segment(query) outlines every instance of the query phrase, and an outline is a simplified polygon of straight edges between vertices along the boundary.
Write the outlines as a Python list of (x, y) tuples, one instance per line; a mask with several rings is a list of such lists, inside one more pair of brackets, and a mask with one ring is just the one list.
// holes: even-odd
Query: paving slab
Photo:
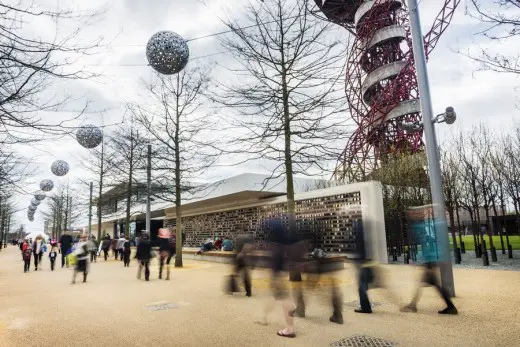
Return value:
[[(171, 281), (157, 280), (158, 266), (154, 262), (152, 266), (152, 279), (148, 282), (136, 279), (137, 263), (125, 268), (121, 262), (113, 260), (105, 261), (101, 260), (91, 266), (88, 282), (70, 285), (72, 270), (59, 267), (52, 273), (46, 256), (41, 271), (24, 274), (20, 253), (14, 246), (0, 251), (0, 346), (202, 346), (395, 346), (520, 346), (519, 324), (520, 320), (520, 272), (510, 271), (456, 268), (454, 272), (457, 294), (455, 302), (460, 312), (460, 316), (440, 316), (436, 312), (444, 306), (433, 289), (425, 289), (417, 313), (400, 313), (394, 299), (381, 289), (371, 290), (369, 294), (374, 303), (374, 315), (359, 315), (353, 312), (357, 296), (355, 270), (349, 263), (332, 282), (331, 275), (326, 275), (320, 285), (307, 288), (307, 318), (296, 318), (295, 325), (297, 335), (296, 339), (286, 339), (276, 336), (276, 331), (284, 326), (279, 306), (270, 314), (268, 327), (253, 323), (260, 318), (265, 304), (270, 300), (268, 271), (259, 269), (253, 271), (253, 297), (248, 298), (243, 295), (228, 296), (223, 293), (224, 278), (232, 271), (229, 265), (205, 262), (185, 261), (185, 269), (172, 269)], [(388, 265), (384, 267), (389, 285), (397, 292), (398, 300), (405, 302), (411, 297), (419, 272), (417, 267)], [(328, 320), (331, 312), (329, 290), (332, 283), (338, 283), (344, 296), (344, 325), (331, 324)]]

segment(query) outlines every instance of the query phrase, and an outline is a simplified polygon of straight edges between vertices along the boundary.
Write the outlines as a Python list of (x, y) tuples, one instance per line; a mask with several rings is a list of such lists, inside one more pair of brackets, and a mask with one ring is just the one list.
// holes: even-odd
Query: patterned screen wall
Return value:
[[(354, 250), (353, 222), (361, 219), (360, 192), (345, 193), (296, 201), (296, 215), (298, 232), (302, 234), (310, 234), (314, 235), (317, 246), (328, 252), (348, 252)], [(236, 235), (246, 233), (252, 236), (256, 241), (265, 241), (267, 237), (259, 227), (260, 222), (267, 218), (285, 213), (287, 203), (277, 203), (204, 214), (182, 218), (185, 240), (185, 246), (192, 247), (199, 247), (208, 238), (228, 236), (233, 239)], [(175, 219), (165, 220), (165, 226), (171, 228), (175, 226)]]

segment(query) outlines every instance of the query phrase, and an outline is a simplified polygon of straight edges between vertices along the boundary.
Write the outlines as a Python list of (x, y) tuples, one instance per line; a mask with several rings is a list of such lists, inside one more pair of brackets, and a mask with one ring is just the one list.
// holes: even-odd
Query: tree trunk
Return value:
[(498, 226), (497, 230), (500, 237), (501, 248), (502, 250), (502, 254), (505, 254), (505, 247), (503, 237), (503, 235), (501, 223), (501, 219), (498, 213), (496, 203), (493, 199), (493, 203), (492, 205), (494, 214), (495, 214)]
[[(182, 220), (181, 209), (182, 205), (181, 194), (181, 170), (180, 145), (180, 120), (181, 112), (179, 108), (179, 95), (177, 92), (176, 99), (176, 125), (174, 141), (175, 149), (175, 193), (176, 215), (176, 246), (175, 267), (183, 267), (182, 250), (183, 243), (182, 234), (183, 229), (182, 226)], [(177, 91), (180, 91), (180, 78), (177, 74)]]
[(459, 244), (461, 247), (461, 252), (464, 253), (465, 253), (465, 247), (463, 247), (462, 232), (462, 230), (460, 222), (460, 216), (459, 211), (460, 207), (458, 202), (457, 201), (455, 206), (456, 210), (456, 213), (457, 225), (459, 236)]
[(483, 234), (480, 229), (480, 213), (479, 209), (477, 191), (475, 183), (475, 181), (473, 178), (472, 182), (472, 186), (474, 201), (474, 206), (476, 214), (476, 219), (478, 224), (477, 229), (478, 229), (480, 238), (483, 263), (484, 266), (489, 266), (489, 261), (486, 248)]
[[(133, 133), (133, 129), (131, 129), (130, 144), (130, 158), (128, 178), (127, 189), (126, 213), (125, 222), (125, 228), (124, 233), (126, 237), (129, 237), (130, 215), (131, 205), (132, 191), (133, 167), (134, 163), (133, 158), (134, 154), (133, 139), (134, 141)], [(150, 231), (149, 231), (151, 237)]]

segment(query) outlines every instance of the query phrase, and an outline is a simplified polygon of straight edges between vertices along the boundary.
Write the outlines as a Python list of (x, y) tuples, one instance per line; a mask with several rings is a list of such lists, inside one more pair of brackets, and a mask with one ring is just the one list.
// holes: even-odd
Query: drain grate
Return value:
[[(360, 307), (359, 300), (355, 301), (345, 302), (344, 304), (347, 306), (351, 307), (356, 308)], [(376, 302), (371, 302), (371, 307), (373, 308), (379, 306), (384, 305), (384, 303)]]
[(172, 303), (162, 303), (160, 304), (148, 305), (147, 307), (150, 311), (154, 311), (169, 310), (175, 308), (179, 308), (180, 306), (180, 305)]
[(361, 335), (353, 335), (353, 336), (334, 342), (329, 345), (332, 347), (394, 347), (398, 345), (397, 343), (391, 341), (373, 337)]

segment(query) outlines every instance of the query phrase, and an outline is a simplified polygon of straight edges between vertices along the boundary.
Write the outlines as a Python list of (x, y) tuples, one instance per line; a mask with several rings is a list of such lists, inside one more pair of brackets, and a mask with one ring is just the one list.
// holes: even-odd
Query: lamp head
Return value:
[(447, 107), (445, 112), (444, 117), (446, 124), (452, 124), (455, 122), (456, 118), (456, 112), (455, 112), (453, 107)]

